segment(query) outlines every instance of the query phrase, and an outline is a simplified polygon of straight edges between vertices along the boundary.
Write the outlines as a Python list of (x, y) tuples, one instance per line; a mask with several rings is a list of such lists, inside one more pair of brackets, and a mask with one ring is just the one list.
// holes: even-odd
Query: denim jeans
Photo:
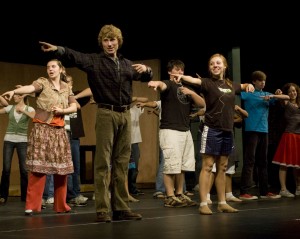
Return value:
[(201, 138), (202, 132), (199, 125), (199, 128), (197, 134), (197, 140), (195, 150), (196, 161), (195, 170), (195, 184), (196, 186), (199, 182), (199, 176), (201, 171), (202, 165), (202, 156), (200, 152), (201, 146)]
[(80, 140), (79, 138), (77, 139), (71, 139), (70, 144), (71, 142), (71, 148), (72, 158), (74, 169), (74, 173), (68, 175), (67, 182), (67, 200), (73, 199), (74, 198), (80, 195)]
[(138, 174), (138, 167), (139, 163), (140, 155), (139, 143), (133, 143), (135, 144), (131, 144), (131, 151), (130, 160), (130, 164), (133, 164), (134, 166), (133, 168), (129, 168), (128, 173), (128, 187), (129, 193), (135, 194), (137, 190), (136, 185), (136, 181)]
[(17, 142), (4, 141), (3, 148), (3, 167), (1, 179), (1, 190), (0, 188), (1, 197), (7, 200), (7, 199), (9, 195), (9, 189), (10, 179), (11, 167), (14, 150), (16, 148), (17, 152), (19, 163), (20, 178), (21, 194), (21, 199), (22, 201), (26, 201), (26, 197), (28, 181), (28, 176), (25, 163), (27, 151), (27, 142)]
[(163, 153), (160, 147), (159, 148), (159, 163), (157, 172), (156, 176), (156, 180), (155, 187), (156, 192), (160, 192), (165, 193), (165, 189), (163, 177), (164, 158)]
[(47, 200), (49, 198), (54, 197), (54, 182), (53, 175), (47, 175), (46, 180), (45, 186), (43, 194), (43, 199)]

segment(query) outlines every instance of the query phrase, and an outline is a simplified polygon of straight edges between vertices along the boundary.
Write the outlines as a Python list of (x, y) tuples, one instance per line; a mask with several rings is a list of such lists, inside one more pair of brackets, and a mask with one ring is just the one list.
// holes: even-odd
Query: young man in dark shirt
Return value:
[(95, 101), (98, 105), (96, 124), (96, 153), (94, 163), (95, 197), (95, 203), (97, 216), (95, 221), (102, 222), (110, 222), (111, 218), (110, 214), (112, 210), (113, 220), (138, 220), (143, 219), (141, 215), (131, 211), (128, 204), (128, 195), (125, 187), (125, 183), (130, 155), (131, 139), (131, 125), (130, 106), (132, 99), (132, 81), (136, 80), (143, 81), (147, 81), (151, 80), (153, 76), (151, 68), (143, 64), (135, 64), (118, 53), (118, 49), (122, 46), (123, 38), (121, 30), (113, 25), (106, 25), (101, 28), (98, 37), (98, 42), (103, 51), (99, 53), (88, 54), (79, 52), (66, 47), (57, 46), (44, 42), (40, 42), (41, 48), (44, 52), (56, 52), (56, 56), (86, 72), (88, 83)]

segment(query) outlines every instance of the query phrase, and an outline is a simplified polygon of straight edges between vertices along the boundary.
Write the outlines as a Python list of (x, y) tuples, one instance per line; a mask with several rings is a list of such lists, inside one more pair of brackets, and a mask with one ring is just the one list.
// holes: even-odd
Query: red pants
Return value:
[[(30, 209), (36, 212), (41, 212), (42, 197), (45, 185), (46, 179), (46, 174), (37, 173), (33, 172), (30, 172), (29, 177), (25, 209), (26, 210)], [(54, 201), (53, 210), (56, 212), (64, 212), (72, 210), (66, 202), (67, 188), (67, 175), (60, 175), (54, 174)]]

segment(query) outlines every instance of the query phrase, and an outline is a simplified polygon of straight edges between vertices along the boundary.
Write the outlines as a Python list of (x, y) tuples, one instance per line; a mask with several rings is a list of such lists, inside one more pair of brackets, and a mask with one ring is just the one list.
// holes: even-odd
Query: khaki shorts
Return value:
[(195, 159), (194, 144), (190, 130), (184, 132), (175, 130), (165, 129), (160, 129), (159, 134), (160, 146), (162, 150), (164, 157), (164, 165), (163, 174), (178, 174), (184, 171), (195, 171)]

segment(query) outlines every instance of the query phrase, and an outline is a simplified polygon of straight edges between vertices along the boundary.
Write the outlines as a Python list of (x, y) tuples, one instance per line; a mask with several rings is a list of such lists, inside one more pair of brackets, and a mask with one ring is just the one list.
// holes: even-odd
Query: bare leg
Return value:
[(294, 169), (294, 174), (295, 180), (296, 182), (295, 181), (296, 187), (296, 196), (300, 196), (300, 169)]
[(216, 174), (215, 183), (217, 192), (218, 200), (218, 211), (221, 212), (225, 212), (230, 213), (237, 212), (238, 210), (232, 207), (227, 204), (225, 198), (226, 172), (228, 160), (228, 157), (226, 156), (222, 156), (216, 159)]
[(185, 176), (184, 172), (179, 173), (181, 174), (176, 174), (175, 177), (175, 195), (180, 195), (184, 193), (183, 191), (183, 187), (185, 180)]
[(210, 189), (211, 173), (214, 161), (215, 160), (213, 156), (203, 154), (202, 157), (202, 168), (199, 177), (199, 187), (200, 205), (199, 210), (200, 214), (209, 215), (213, 214), (212, 213), (212, 212), (207, 205), (207, 193), (208, 193)]
[(128, 187), (128, 179), (126, 176), (125, 182), (125, 186), (128, 196), (128, 201), (131, 202), (139, 202), (139, 200), (130, 195)]
[(229, 193), (232, 192), (232, 175), (228, 174), (226, 174), (226, 182), (225, 189), (225, 193)]
[(286, 185), (286, 179), (287, 171), (287, 167), (283, 166), (280, 166), (279, 171), (279, 180), (281, 188), (281, 191), (285, 191), (287, 190)]
[(221, 202), (225, 202), (225, 187), (226, 181), (225, 174), (227, 166), (228, 161), (228, 157), (222, 156), (216, 160), (216, 173), (215, 182), (217, 193), (219, 203)]
[(210, 183), (209, 190), (207, 194), (207, 202), (208, 204), (212, 204), (211, 197), (210, 199), (210, 194), (212, 187), (214, 184), (215, 177), (215, 173), (213, 171), (210, 176)]
[(232, 190), (232, 174), (226, 174), (226, 178), (225, 195), (227, 196), (225, 196), (227, 203), (228, 201), (235, 202), (242, 202), (242, 200), (234, 196)]
[(163, 179), (164, 177), (164, 181), (166, 192), (167, 197), (174, 196), (175, 180), (175, 175), (173, 174), (174, 175), (168, 174), (164, 174)]
[(202, 168), (199, 177), (199, 190), (200, 202), (207, 202), (207, 194), (210, 190), (210, 185), (213, 163), (214, 163), (214, 159), (212, 156), (204, 155), (202, 157)]

